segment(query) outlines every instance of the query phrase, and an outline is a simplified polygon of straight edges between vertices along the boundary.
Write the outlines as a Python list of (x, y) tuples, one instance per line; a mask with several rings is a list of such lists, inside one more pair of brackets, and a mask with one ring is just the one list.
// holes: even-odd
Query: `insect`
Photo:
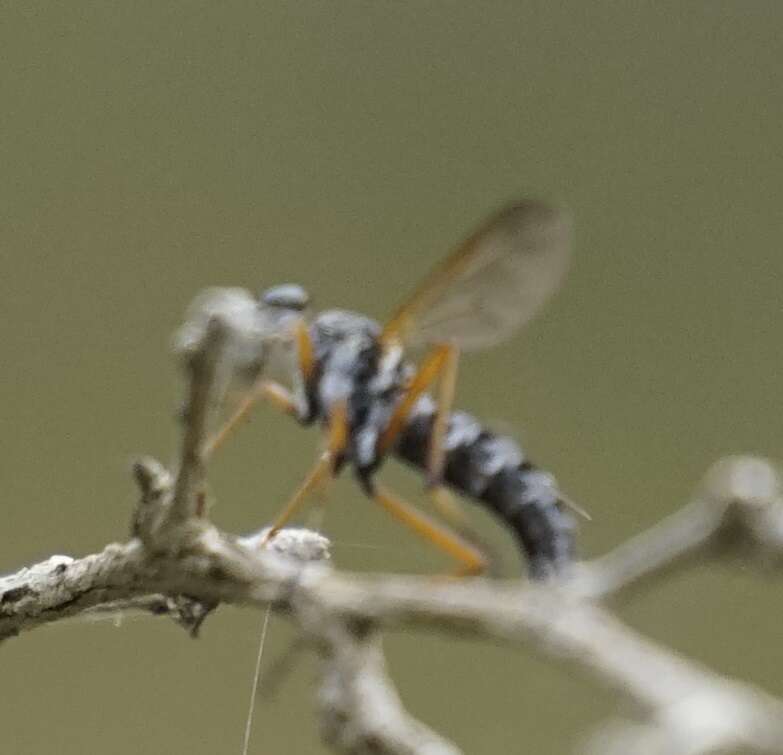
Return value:
[[(480, 573), (487, 564), (480, 550), (468, 540), (412, 506), (377, 482), (374, 475), (389, 453), (423, 472), (428, 492), (443, 505), (443, 490), (450, 489), (486, 506), (513, 532), (526, 556), (531, 577), (544, 578), (563, 572), (573, 557), (574, 521), (552, 476), (533, 465), (516, 442), (484, 428), (472, 415), (452, 410), (459, 354), (499, 343), (530, 319), (558, 287), (567, 267), (570, 248), (570, 221), (566, 212), (529, 199), (512, 205), (495, 214), (437, 267), (383, 326), (364, 315), (344, 310), (326, 310), (308, 319), (309, 296), (301, 286), (288, 284), (266, 289), (257, 300), (260, 312), (274, 325), (268, 359), (290, 375), (291, 389), (263, 375), (213, 441), (214, 449), (259, 399), (265, 399), (306, 425), (320, 422), (326, 430), (326, 448), (272, 525), (270, 535), (289, 521), (311, 495), (350, 463), (365, 494), (403, 523), (460, 562), (462, 573)], [(424, 346), (428, 351), (417, 365), (406, 358), (406, 353)]]

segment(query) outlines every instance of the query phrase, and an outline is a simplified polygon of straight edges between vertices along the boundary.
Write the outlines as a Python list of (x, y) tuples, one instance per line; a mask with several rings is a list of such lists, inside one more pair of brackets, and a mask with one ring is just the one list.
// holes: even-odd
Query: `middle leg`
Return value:
[(308, 496), (318, 489), (334, 477), (336, 467), (345, 451), (348, 440), (347, 406), (345, 402), (341, 402), (332, 409), (329, 418), (327, 447), (283, 509), (276, 518), (262, 541), (262, 545), (267, 543), (303, 506), (307, 500)]
[(207, 443), (205, 447), (205, 454), (207, 458), (211, 457), (225, 442), (230, 434), (246, 419), (259, 400), (265, 400), (284, 413), (294, 417), (298, 416), (299, 412), (298, 407), (291, 393), (283, 386), (273, 381), (263, 380), (257, 384), (239, 404), (234, 412), (221, 428)]

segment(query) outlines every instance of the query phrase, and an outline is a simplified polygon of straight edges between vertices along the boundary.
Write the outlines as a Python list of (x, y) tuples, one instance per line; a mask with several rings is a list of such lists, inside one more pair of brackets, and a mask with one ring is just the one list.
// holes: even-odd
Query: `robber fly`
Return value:
[[(363, 315), (345, 310), (327, 310), (307, 319), (309, 296), (295, 283), (273, 287), (261, 293), (258, 306), (269, 324), (274, 323), (279, 362), (287, 362), (294, 389), (266, 380), (260, 381), (215, 439), (216, 446), (261, 396), (307, 425), (318, 422), (326, 428), (326, 449), (276, 520), (269, 534), (284, 525), (300, 508), (307, 498), (350, 463), (364, 492), (403, 523), (461, 562), (465, 573), (479, 573), (486, 564), (478, 548), (378, 484), (374, 474), (389, 453), (423, 472), (430, 492), (449, 488), (486, 506), (512, 530), (527, 557), (530, 576), (540, 579), (561, 572), (572, 559), (574, 523), (552, 476), (533, 465), (516, 442), (486, 429), (471, 415), (451, 409), (459, 352), (483, 348), (504, 340), (533, 315), (557, 288), (568, 264), (571, 225), (565, 213), (537, 201), (521, 201), (494, 215), (436, 268), (383, 326)], [(417, 366), (404, 357), (406, 350), (420, 347), (430, 349)]]

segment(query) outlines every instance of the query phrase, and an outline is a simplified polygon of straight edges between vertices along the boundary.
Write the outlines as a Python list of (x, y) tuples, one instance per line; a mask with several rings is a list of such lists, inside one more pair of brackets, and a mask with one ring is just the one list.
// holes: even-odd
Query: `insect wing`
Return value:
[(570, 249), (571, 223), (566, 212), (536, 201), (523, 201), (499, 212), (440, 264), (397, 312), (383, 330), (381, 338), (384, 343), (403, 342), (412, 346), (443, 342), (454, 342), (465, 350), (487, 347), (502, 341), (533, 316), (558, 287), (567, 267)]

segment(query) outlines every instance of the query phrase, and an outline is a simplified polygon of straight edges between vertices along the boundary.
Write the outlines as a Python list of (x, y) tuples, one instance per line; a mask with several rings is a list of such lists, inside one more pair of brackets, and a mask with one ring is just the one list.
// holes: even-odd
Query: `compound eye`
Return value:
[(310, 297), (304, 288), (297, 284), (282, 284), (268, 289), (262, 293), (260, 299), (262, 303), (268, 306), (299, 311), (303, 310), (309, 305)]

